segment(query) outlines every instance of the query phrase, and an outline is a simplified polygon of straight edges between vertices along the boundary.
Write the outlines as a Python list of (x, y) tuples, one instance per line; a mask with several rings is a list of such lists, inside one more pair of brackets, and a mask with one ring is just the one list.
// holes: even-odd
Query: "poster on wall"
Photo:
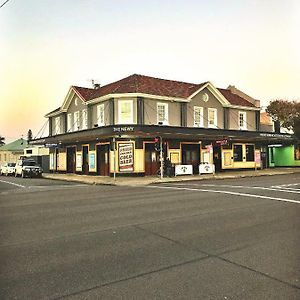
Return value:
[(90, 170), (94, 170), (95, 168), (95, 153), (90, 153), (89, 156), (89, 168)]
[(260, 151), (255, 151), (255, 161), (256, 165), (260, 165), (261, 162)]
[(77, 153), (76, 156), (76, 169), (82, 169), (82, 153)]
[(134, 150), (133, 143), (121, 143), (118, 145), (119, 155), (119, 171), (122, 172), (128, 172), (133, 171), (133, 152)]

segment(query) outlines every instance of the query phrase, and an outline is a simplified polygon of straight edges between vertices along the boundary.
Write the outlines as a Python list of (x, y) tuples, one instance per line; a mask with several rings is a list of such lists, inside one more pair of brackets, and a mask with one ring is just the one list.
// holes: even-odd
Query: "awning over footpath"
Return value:
[(211, 129), (203, 128), (181, 127), (169, 126), (147, 125), (112, 125), (102, 127), (84, 130), (36, 139), (30, 141), (31, 145), (64, 144), (68, 144), (109, 139), (113, 137), (120, 138), (152, 138), (158, 136), (167, 139), (176, 139), (194, 141), (200, 141), (202, 140), (213, 141), (226, 139), (232, 142), (260, 142), (261, 144), (278, 143), (290, 144), (296, 141), (296, 137), (290, 134), (236, 130)]

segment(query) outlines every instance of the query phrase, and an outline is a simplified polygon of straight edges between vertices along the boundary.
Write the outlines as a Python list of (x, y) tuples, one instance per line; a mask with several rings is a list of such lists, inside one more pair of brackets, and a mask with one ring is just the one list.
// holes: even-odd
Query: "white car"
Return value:
[(5, 164), (1, 166), (0, 171), (0, 175), (4, 175), (8, 176), (9, 175), (13, 175), (15, 172), (15, 167), (16, 163), (11, 163), (7, 162), (9, 163), (3, 163)]
[(15, 168), (15, 177), (19, 176), (26, 177), (42, 177), (42, 173), (43, 171), (42, 169), (34, 160), (30, 159), (26, 159), (24, 160), (18, 160), (16, 165)]

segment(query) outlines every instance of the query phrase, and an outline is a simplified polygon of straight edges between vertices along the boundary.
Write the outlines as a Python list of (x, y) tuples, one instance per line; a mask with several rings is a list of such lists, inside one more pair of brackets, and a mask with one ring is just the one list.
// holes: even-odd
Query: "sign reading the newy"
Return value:
[(134, 150), (133, 143), (131, 142), (129, 143), (120, 143), (118, 144), (119, 156), (119, 171), (122, 172), (132, 172), (134, 168), (134, 163), (133, 159), (134, 155)]

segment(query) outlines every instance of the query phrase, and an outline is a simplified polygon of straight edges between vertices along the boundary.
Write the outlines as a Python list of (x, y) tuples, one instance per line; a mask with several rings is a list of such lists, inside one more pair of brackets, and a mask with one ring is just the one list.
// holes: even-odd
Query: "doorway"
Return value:
[(215, 166), (215, 170), (216, 172), (220, 172), (222, 170), (221, 155), (221, 146), (217, 145), (213, 147), (213, 162)]
[(109, 144), (103, 144), (101, 145), (96, 145), (97, 159), (97, 174), (101, 176), (108, 176), (110, 175), (109, 164)]
[(88, 154), (89, 146), (82, 146), (82, 172), (83, 174), (88, 175), (89, 171), (88, 156)]
[(145, 143), (145, 175), (157, 175), (160, 168), (160, 163), (159, 158), (160, 154), (159, 152), (155, 150), (155, 144), (153, 143)]
[(199, 174), (200, 154), (200, 144), (181, 144), (182, 156), (182, 164), (191, 165), (193, 165), (193, 174)]
[(76, 147), (71, 146), (73, 147), (67, 147), (67, 173), (75, 173), (76, 155), (75, 157)]

